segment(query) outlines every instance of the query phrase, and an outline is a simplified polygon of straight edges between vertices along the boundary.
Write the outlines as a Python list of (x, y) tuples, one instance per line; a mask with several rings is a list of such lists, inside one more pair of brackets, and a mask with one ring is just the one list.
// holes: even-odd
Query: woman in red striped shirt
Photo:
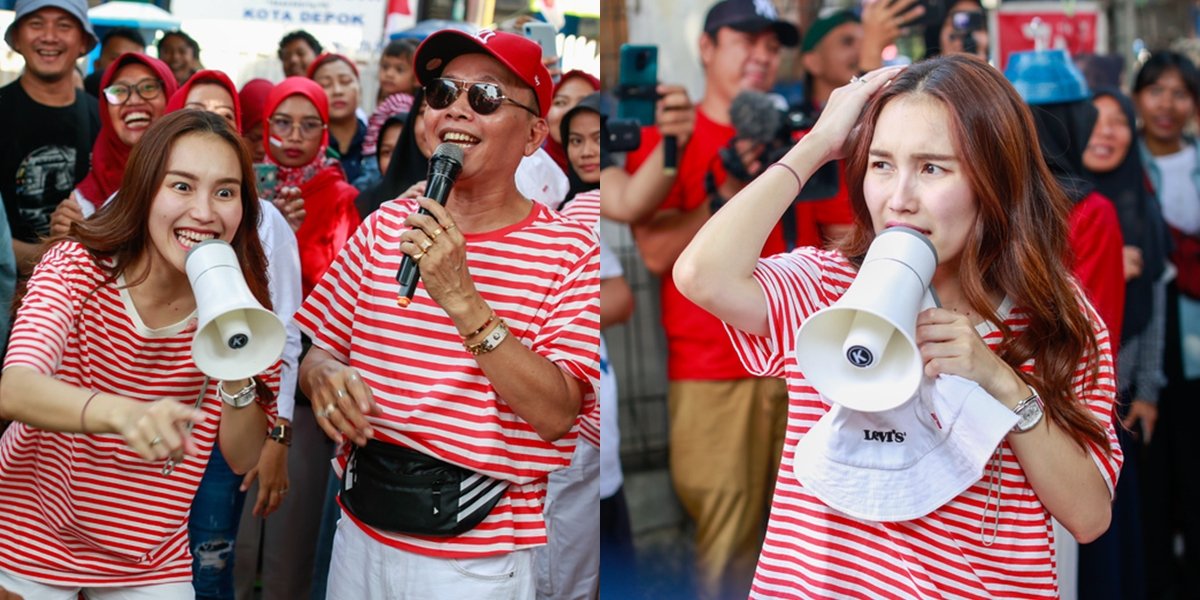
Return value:
[[(705, 225), (678, 261), (673, 275), (682, 293), (723, 320), (744, 363), (757, 376), (787, 376), (790, 399), (787, 437), (766, 538), (750, 596), (757, 598), (1057, 598), (1052, 516), (1081, 541), (1093, 540), (1108, 527), (1112, 492), (1122, 459), (1112, 420), (1115, 386), (1108, 333), (1065, 267), (1068, 201), (1042, 162), (1028, 108), (1000, 73), (976, 57), (955, 54), (900, 68), (882, 68), (835, 91), (817, 126), (778, 163), (744, 189)], [(830, 408), (798, 369), (794, 355), (796, 329), (810, 314), (837, 301), (846, 291), (875, 235), (890, 226), (912, 227), (930, 238), (940, 260), (932, 282), (943, 307), (926, 310), (918, 316), (916, 336), (928, 376), (957, 375), (976, 382), (1000, 403), (1013, 409), (1035, 389), (1044, 402), (1044, 417), (1022, 433), (1009, 433), (998, 447), (999, 465), (964, 492), (925, 516), (899, 523), (859, 520), (832, 509), (799, 483), (793, 472), (796, 444)], [(759, 260), (759, 249), (805, 179), (826, 161), (844, 158), (857, 227), (835, 250), (808, 248)]]
[[(81, 591), (90, 598), (191, 598), (191, 560), (187, 546), (187, 514), (211, 452), (221, 451), (233, 469), (243, 473), (256, 463), (274, 408), (274, 390), (252, 380), (210, 382), (196, 366), (189, 351), (196, 328), (196, 302), (184, 267), (188, 250), (202, 240), (219, 239), (232, 243), (255, 298), (269, 308), (265, 258), (256, 229), (259, 211), (249, 153), (221, 117), (198, 111), (181, 111), (155, 122), (132, 152), (116, 200), (90, 220), (72, 225), (68, 236), (56, 240), (35, 270), (15, 322), (0, 387), (0, 418), (16, 420), (0, 440), (0, 587), (31, 598), (70, 597)], [(277, 387), (279, 362), (266, 375)]]

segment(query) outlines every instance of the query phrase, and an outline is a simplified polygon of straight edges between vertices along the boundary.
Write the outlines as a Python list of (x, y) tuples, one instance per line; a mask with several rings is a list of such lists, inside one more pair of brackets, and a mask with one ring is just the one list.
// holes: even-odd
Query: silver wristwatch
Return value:
[(1023, 433), (1031, 430), (1038, 425), (1044, 416), (1044, 406), (1039, 394), (1031, 387), (1029, 387), (1031, 395), (1027, 398), (1023, 400), (1013, 409), (1019, 418), (1018, 422), (1014, 425), (1011, 431), (1014, 433)]
[(227, 393), (223, 387), (223, 383), (217, 386), (220, 397), (227, 404), (234, 408), (243, 408), (253, 403), (257, 399), (255, 382), (252, 378), (247, 385), (236, 392), (232, 394)]

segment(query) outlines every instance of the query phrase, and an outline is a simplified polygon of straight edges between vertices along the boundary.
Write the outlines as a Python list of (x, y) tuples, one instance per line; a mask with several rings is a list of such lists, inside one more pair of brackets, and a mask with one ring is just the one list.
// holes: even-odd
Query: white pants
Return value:
[(484, 599), (489, 600), (533, 600), (535, 587), (532, 571), (532, 550), (522, 550), (506, 554), (476, 559), (443, 559), (407, 552), (375, 541), (349, 519), (344, 517), (339, 520), (335, 537), (326, 596), (327, 600), (397, 600), (401, 599), (438, 600)]
[(76, 600), (81, 591), (88, 600), (194, 600), (194, 590), (190, 582), (124, 587), (91, 587), (87, 588), (54, 586), (20, 578), (0, 570), (0, 589), (15, 593), (27, 600)]
[(548, 532), (548, 545), (535, 549), (538, 600), (587, 600), (598, 597), (600, 561), (599, 538), (599, 450), (583, 440), (579, 440), (570, 467), (550, 473), (544, 514)]

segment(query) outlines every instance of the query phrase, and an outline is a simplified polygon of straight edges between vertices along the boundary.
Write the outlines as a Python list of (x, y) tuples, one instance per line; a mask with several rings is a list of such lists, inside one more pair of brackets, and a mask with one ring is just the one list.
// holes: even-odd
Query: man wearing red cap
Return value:
[[(519, 194), (513, 181), (518, 162), (539, 148), (549, 130), (545, 120), (553, 85), (537, 44), (511, 33), (443, 31), (431, 35), (418, 49), (414, 61), (426, 97), (425, 128), (429, 142), (457, 144), (464, 152), (462, 171), (444, 207), (426, 198), (387, 202), (366, 220), (296, 314), (299, 325), (314, 341), (301, 369), (301, 382), (321, 426), (342, 447), (335, 465), (343, 479), (339, 499), (343, 514), (335, 539), (328, 586), (329, 598), (534, 598), (532, 548), (547, 543), (542, 511), (548, 473), (568, 465), (576, 443), (578, 415), (594, 406), (598, 387), (599, 277), (598, 245), (591, 228), (568, 220)], [(409, 306), (398, 307), (396, 272), (406, 254), (420, 266), (420, 283)]]

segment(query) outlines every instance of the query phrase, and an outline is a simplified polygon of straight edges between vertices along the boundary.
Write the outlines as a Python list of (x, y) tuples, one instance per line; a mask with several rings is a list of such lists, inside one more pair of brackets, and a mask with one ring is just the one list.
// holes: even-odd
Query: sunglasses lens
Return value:
[(474, 111), (481, 115), (488, 115), (499, 109), (502, 103), (502, 99), (498, 88), (494, 85), (481, 83), (475, 83), (470, 86), (468, 94), (468, 100), (470, 105)]
[(443, 79), (436, 79), (426, 87), (425, 95), (425, 100), (428, 105), (436, 109), (442, 109), (452, 104), (456, 99), (458, 95), (458, 87), (455, 82)]

